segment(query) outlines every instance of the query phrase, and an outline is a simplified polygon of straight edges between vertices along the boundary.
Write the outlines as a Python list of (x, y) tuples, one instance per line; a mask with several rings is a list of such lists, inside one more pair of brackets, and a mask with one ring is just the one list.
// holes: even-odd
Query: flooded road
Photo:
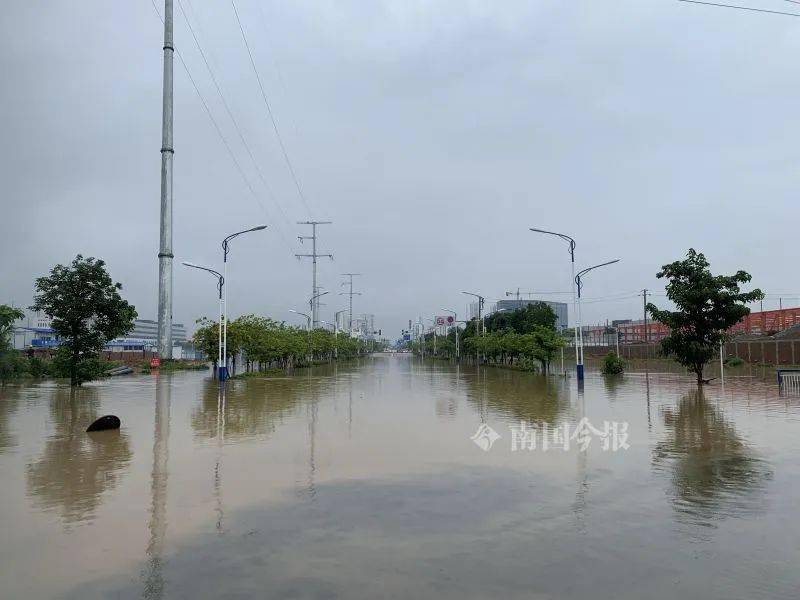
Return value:
[[(580, 393), (573, 379), (550, 378), (495, 368), (458, 367), (441, 361), (424, 363), (407, 355), (379, 355), (356, 363), (311, 369), (290, 377), (229, 381), (224, 394), (208, 374), (193, 372), (116, 378), (74, 391), (51, 383), (7, 387), (0, 391), (0, 468), (3, 535), (0, 544), (0, 595), (5, 598), (568, 598), (797, 598), (800, 587), (800, 526), (796, 515), (800, 490), (800, 399), (779, 397), (776, 385), (747, 378), (728, 379), (698, 395), (690, 378), (670, 373), (629, 373), (610, 381), (590, 372)], [(96, 416), (117, 413), (124, 423), (120, 431), (85, 434), (85, 428)], [(585, 417), (590, 436), (585, 452), (572, 434)]]

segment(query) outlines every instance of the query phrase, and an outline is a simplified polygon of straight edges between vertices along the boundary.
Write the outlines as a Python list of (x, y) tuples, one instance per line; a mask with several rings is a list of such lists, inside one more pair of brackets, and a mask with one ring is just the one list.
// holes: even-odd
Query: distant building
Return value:
[[(14, 331), (15, 345), (20, 348), (49, 348), (56, 347), (61, 343), (52, 328), (52, 319), (45, 314), (34, 312), (29, 312), (24, 319), (24, 324), (17, 325)], [(153, 350), (157, 347), (158, 327), (157, 321), (137, 319), (131, 332), (125, 336), (112, 340), (106, 344), (106, 350), (123, 352)], [(172, 341), (174, 346), (188, 346), (187, 334), (184, 325), (179, 323), (172, 323)]]

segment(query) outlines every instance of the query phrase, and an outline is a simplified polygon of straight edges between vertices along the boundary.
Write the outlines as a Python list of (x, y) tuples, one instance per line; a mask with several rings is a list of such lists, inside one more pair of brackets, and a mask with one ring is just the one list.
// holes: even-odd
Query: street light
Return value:
[[(478, 320), (476, 324), (476, 329), (480, 326), (480, 333), (482, 337), (485, 337), (485, 329), (484, 325), (482, 321), (482, 309), (486, 298), (476, 293), (462, 291), (463, 294), (473, 296), (478, 299)], [(476, 361), (480, 364), (480, 353), (478, 350), (476, 353)]]
[(309, 301), (310, 308), (310, 312), (314, 315), (314, 301), (320, 297), (325, 295), (329, 293), (328, 291), (324, 291), (316, 294), (311, 297)]
[(435, 358), (437, 355), (437, 340), (436, 342), (437, 334), (437, 323), (436, 318), (428, 318), (427, 320), (431, 321), (432, 325), (431, 329), (433, 333), (433, 354)]
[(307, 321), (307, 337), (308, 351), (310, 355), (311, 349), (311, 316), (305, 313), (291, 309), (289, 309), (289, 312), (300, 315), (306, 317)]
[(221, 324), (224, 307), (223, 293), (225, 280), (223, 275), (212, 269), (188, 262), (182, 262), (184, 266), (197, 269), (211, 273), (217, 278), (217, 284), (219, 303), (219, 316), (218, 339), (218, 352), (217, 371), (220, 382), (225, 380), (223, 373), (220, 369), (223, 362), (223, 351), (222, 328)]
[(453, 314), (453, 318), (455, 327), (455, 344), (456, 356), (455, 356), (457, 363), (460, 359), (459, 340), (459, 335), (457, 315), (456, 311), (452, 310), (453, 309), (442, 308), (443, 311)]
[[(619, 262), (620, 259), (614, 259), (614, 260), (606, 262), (583, 269), (575, 276), (574, 280), (577, 290), (578, 321), (580, 322), (581, 316), (581, 306), (580, 302), (582, 286), (582, 277), (592, 270)], [(578, 380), (582, 381), (584, 377), (584, 369), (583, 360), (584, 356), (583, 347), (583, 341), (582, 328), (579, 333), (580, 345), (579, 361), (577, 367)]]
[(335, 346), (335, 357), (338, 361), (338, 327), (339, 315), (343, 313), (347, 312), (347, 308), (334, 313), (334, 324)]
[[(223, 298), (223, 312), (221, 324), (223, 340), (223, 350), (224, 364), (220, 366), (220, 380), (223, 381), (228, 378), (227, 361), (227, 288), (225, 288)], [(267, 229), (267, 225), (260, 225), (255, 227), (234, 233), (228, 236), (222, 241), (223, 257), (223, 277), (227, 280), (227, 259), (229, 251), (229, 244), (232, 239), (243, 234)]]
[[(568, 242), (571, 261), (571, 279), (574, 283), (575, 277), (575, 253), (576, 243), (573, 238), (565, 234), (534, 228), (528, 228), (533, 232), (556, 236)], [(578, 302), (576, 294), (575, 283), (572, 284), (573, 298), (573, 311), (576, 315), (577, 320), (574, 339), (576, 358), (576, 372), (579, 379), (583, 379), (583, 372), (582, 365), (579, 369), (578, 331), (580, 328), (580, 316), (578, 308)]]

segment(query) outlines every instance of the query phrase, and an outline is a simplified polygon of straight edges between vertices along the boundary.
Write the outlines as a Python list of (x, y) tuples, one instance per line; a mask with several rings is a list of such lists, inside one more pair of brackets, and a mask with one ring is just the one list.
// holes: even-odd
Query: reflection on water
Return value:
[(520, 373), (515, 371), (495, 368), (482, 368), (476, 374), (465, 379), (468, 402), (485, 417), (487, 411), (504, 418), (541, 424), (556, 425), (561, 422), (570, 414), (571, 390), (557, 377), (520, 377)]
[(60, 388), (55, 390), (49, 403), (50, 420), (55, 430), (47, 439), (41, 457), (27, 466), (27, 483), (28, 493), (37, 505), (47, 509), (58, 510), (66, 524), (92, 519), (102, 499), (103, 493), (115, 487), (120, 477), (124, 475), (132, 456), (128, 436), (124, 431), (116, 430), (88, 433), (84, 431), (99, 415), (98, 411), (99, 395), (95, 388), (87, 387), (75, 390)]
[(155, 387), (153, 451), (150, 492), (151, 496), (150, 517), (148, 524), (149, 537), (146, 549), (147, 561), (144, 575), (145, 579), (143, 598), (156, 600), (163, 597), (165, 585), (163, 570), (163, 549), (167, 528), (167, 507), (170, 418), (171, 392), (171, 377), (157, 377)]
[(666, 430), (665, 438), (657, 443), (654, 450), (654, 463), (659, 470), (670, 469), (672, 485), (672, 502), (679, 520), (687, 524), (711, 526), (718, 520), (727, 516), (737, 516), (763, 509), (765, 487), (772, 476), (772, 470), (742, 440), (733, 424), (726, 419), (722, 411), (706, 399), (702, 391), (694, 391), (683, 396), (674, 407), (663, 408), (663, 419)]
[[(0, 543), (0, 587), (4, 597), (216, 598), (221, 597), (352, 598), (401, 597), (479, 599), (499, 597), (584, 598), (791, 598), (800, 585), (795, 499), (800, 483), (800, 405), (778, 397), (776, 387), (732, 378), (698, 396), (689, 377), (673, 373), (630, 373), (610, 379), (589, 372), (582, 392), (573, 379), (394, 356), (305, 370), (292, 376), (218, 383), (204, 374), (181, 373), (119, 378), (74, 391), (56, 386), (19, 386), (0, 391), (0, 493), (7, 539)], [(610, 453), (593, 444), (588, 450), (511, 452), (508, 425), (524, 421), (552, 426), (577, 423), (584, 416), (597, 425), (606, 420), (630, 422), (630, 450)], [(111, 413), (122, 416), (123, 430), (90, 436), (83, 431), (95, 417)], [(469, 439), (480, 424), (490, 425), (503, 437), (486, 453)]]

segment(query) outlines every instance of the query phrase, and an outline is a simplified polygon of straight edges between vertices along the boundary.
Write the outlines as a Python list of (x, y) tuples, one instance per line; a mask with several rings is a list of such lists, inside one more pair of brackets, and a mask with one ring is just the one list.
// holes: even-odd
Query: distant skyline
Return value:
[[(764, 308), (800, 304), (800, 287), (792, 268), (800, 158), (798, 150), (800, 81), (794, 58), (800, 49), (800, 20), (690, 5), (669, 0), (599, 2), (293, 2), (235, 1), (264, 89), (302, 193), (301, 198), (278, 143), (229, 0), (175, 0), (175, 43), (203, 97), (201, 102), (179, 59), (175, 63), (174, 321), (191, 327), (199, 316), (216, 316), (214, 280), (180, 265), (183, 260), (220, 267), (223, 236), (265, 222), (269, 230), (233, 241), (229, 265), (229, 316), (253, 312), (300, 325), (304, 322), (287, 311), (308, 309), (312, 266), (293, 257), (308, 250), (296, 238), (308, 232), (295, 222), (312, 218), (334, 222), (319, 231), (319, 251), (335, 255), (319, 262), (319, 284), (329, 291), (319, 316), (325, 320), (348, 305), (340, 273), (356, 272), (354, 314), (374, 313), (376, 326), (393, 337), (412, 320), (452, 307), (462, 314), (470, 300), (461, 290), (479, 292), (491, 303), (518, 287), (549, 300), (571, 301), (567, 244), (528, 231), (529, 226), (565, 232), (575, 237), (580, 268), (618, 257), (621, 262), (586, 277), (583, 323), (642, 317), (642, 288), (664, 306), (663, 285), (655, 276), (662, 264), (682, 258), (690, 246), (706, 254), (715, 273), (746, 269), (767, 296)], [(162, 52), (162, 25), (150, 1), (126, 3), (8, 0), (0, 27), (2, 154), (1, 161), (3, 228), (0, 244), (0, 301), (29, 306), (35, 278), (80, 254), (102, 258), (142, 319), (156, 319)], [(224, 97), (222, 101), (185, 20), (184, 9)], [(750, 5), (774, 9), (776, 3), (760, 0)]]

